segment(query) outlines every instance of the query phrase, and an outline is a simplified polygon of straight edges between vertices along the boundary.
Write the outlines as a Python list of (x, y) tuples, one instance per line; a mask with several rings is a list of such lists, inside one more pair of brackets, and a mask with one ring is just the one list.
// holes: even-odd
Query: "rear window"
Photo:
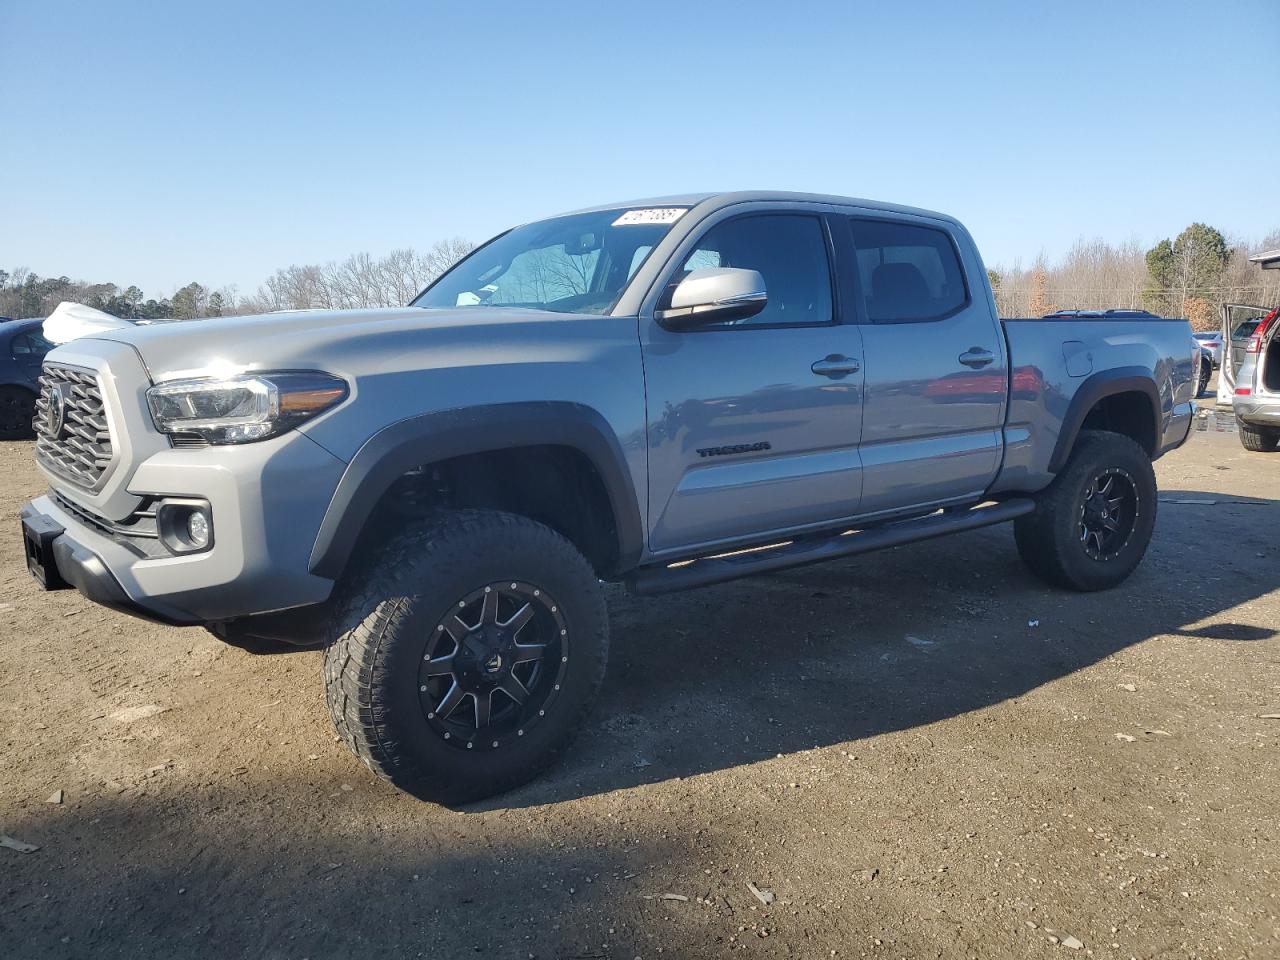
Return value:
[(949, 235), (943, 230), (899, 222), (852, 219), (851, 223), (861, 288), (869, 318), (874, 322), (915, 322), (939, 319), (953, 313), (968, 302), (968, 294), (956, 248)]
[(1250, 338), (1261, 322), (1261, 318), (1255, 318), (1242, 322), (1231, 335), (1233, 340), (1246, 340)]

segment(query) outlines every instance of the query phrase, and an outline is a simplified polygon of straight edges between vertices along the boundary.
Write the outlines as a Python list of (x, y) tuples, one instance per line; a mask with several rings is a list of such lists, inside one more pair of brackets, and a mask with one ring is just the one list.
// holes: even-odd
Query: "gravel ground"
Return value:
[(571, 757), (533, 785), (480, 806), (455, 811), (418, 802), (375, 780), (336, 742), (322, 701), (319, 652), (255, 657), (197, 630), (152, 626), (90, 605), (72, 591), (40, 595), (22, 566), (16, 511), (43, 487), (25, 442), (0, 447), (0, 509), (11, 535), (0, 539), (0, 832), (40, 846), (30, 855), (0, 848), (0, 954), (10, 958), (153, 957), (707, 958), (729, 956), (817, 958), (1280, 957), (1279, 772), (1280, 636), (1280, 456), (1245, 453), (1233, 435), (1208, 429), (1156, 466), (1164, 498), (1151, 551), (1129, 583), (1104, 595), (1073, 595), (1044, 587), (1021, 568), (1007, 527), (656, 600), (610, 591), (615, 656), (600, 704)]

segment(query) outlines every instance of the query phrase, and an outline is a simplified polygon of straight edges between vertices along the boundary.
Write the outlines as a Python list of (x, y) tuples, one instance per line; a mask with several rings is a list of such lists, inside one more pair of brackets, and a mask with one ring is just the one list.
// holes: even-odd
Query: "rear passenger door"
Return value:
[(1000, 461), (1009, 369), (1003, 335), (987, 296), (982, 267), (966, 237), (954, 237), (951, 224), (941, 220), (876, 212), (848, 218), (853, 262), (844, 261), (845, 279), (855, 285), (862, 318), (865, 383), (861, 453), (863, 469), (862, 514), (875, 514), (969, 500), (981, 494), (995, 477)]

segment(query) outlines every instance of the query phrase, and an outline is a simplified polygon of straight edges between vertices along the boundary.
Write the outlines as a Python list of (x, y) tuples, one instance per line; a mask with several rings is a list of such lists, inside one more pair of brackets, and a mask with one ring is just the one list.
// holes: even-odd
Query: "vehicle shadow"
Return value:
[[(43, 847), (29, 856), (6, 850), (0, 896), (0, 940), (5, 957), (73, 958), (463, 956), (588, 958), (721, 955), (723, 938), (758, 916), (735, 850), (739, 835), (708, 839), (706, 825), (722, 812), (713, 807), (662, 818), (636, 811), (628, 787), (768, 760), (779, 753), (858, 741), (975, 711), (1024, 694), (1153, 637), (1212, 644), (1265, 642), (1278, 632), (1239, 608), (1280, 587), (1280, 500), (1260, 506), (1218, 500), (1216, 507), (1161, 503), (1155, 542), (1139, 572), (1118, 590), (1088, 596), (1050, 590), (1022, 570), (1008, 529), (996, 528), (850, 560), (663, 598), (639, 599), (612, 591), (613, 665), (601, 701), (570, 755), (541, 780), (459, 814), (420, 803), (371, 778), (355, 779), (355, 762), (341, 752), (313, 761), (279, 750), (240, 774), (203, 769), (174, 784), (141, 775), (121, 791), (68, 796), (65, 806), (32, 802), (6, 812), (3, 832)], [(798, 922), (843, 947), (873, 928), (886, 904), (858, 896), (837, 915), (814, 909)], [(535, 808), (516, 818), (505, 811), (589, 796), (597, 800), (569, 819)], [(904, 933), (902, 956), (936, 955), (938, 944), (919, 930)], [(663, 902), (662, 878), (684, 876), (676, 892), (693, 902)]]
[(634, 598), (617, 589), (609, 597), (613, 631), (610, 673), (594, 716), (565, 762), (531, 785), (471, 808), (488, 809), (542, 804), (750, 763), (797, 750), (848, 743), (930, 723), (1010, 700), (1156, 636), (1195, 637), (1210, 643), (1267, 640), (1277, 631), (1233, 621), (1232, 609), (1280, 588), (1280, 562), (1260, 563), (1257, 556), (1275, 557), (1280, 536), (1280, 500), (1235, 505), (1218, 494), (1179, 490), (1179, 499), (1216, 500), (1215, 506), (1161, 502), (1155, 538), (1143, 563), (1126, 584), (1104, 593), (1078, 594), (1049, 588), (1026, 571), (1016, 555), (1010, 527), (998, 527), (837, 562), (660, 598)]
[[(292, 767), (185, 792), (158, 783), (126, 794), (76, 797), (74, 808), (33, 807), (6, 822), (6, 830), (40, 845), (28, 856), (5, 850), (4, 884), (0, 889), (0, 953), (15, 960), (100, 958), (251, 957), (266, 960), (331, 957), (604, 957), (601, 945), (609, 941), (625, 957), (654, 954), (655, 933), (633, 925), (601, 923), (623, 898), (659, 921), (670, 911), (645, 873), (647, 865), (677, 856), (677, 842), (634, 839), (604, 846), (494, 836), (476, 817), (450, 826), (447, 811), (422, 817), (422, 805), (378, 782), (326, 798), (311, 769)], [(698, 934), (663, 926), (661, 944)], [(731, 894), (743, 912), (748, 896), (740, 885)], [(297, 819), (307, 819), (305, 842), (297, 842)], [(366, 816), (376, 807), (372, 829)]]

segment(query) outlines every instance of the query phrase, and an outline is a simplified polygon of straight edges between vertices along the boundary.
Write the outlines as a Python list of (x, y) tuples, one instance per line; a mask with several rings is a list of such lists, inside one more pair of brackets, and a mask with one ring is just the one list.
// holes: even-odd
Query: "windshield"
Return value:
[(688, 208), (666, 207), (662, 208), (624, 208), (559, 217), (517, 227), (476, 250), (429, 287), (411, 305), (425, 308), (486, 307), (521, 307), (568, 313), (603, 315), (611, 309), (646, 256)]

